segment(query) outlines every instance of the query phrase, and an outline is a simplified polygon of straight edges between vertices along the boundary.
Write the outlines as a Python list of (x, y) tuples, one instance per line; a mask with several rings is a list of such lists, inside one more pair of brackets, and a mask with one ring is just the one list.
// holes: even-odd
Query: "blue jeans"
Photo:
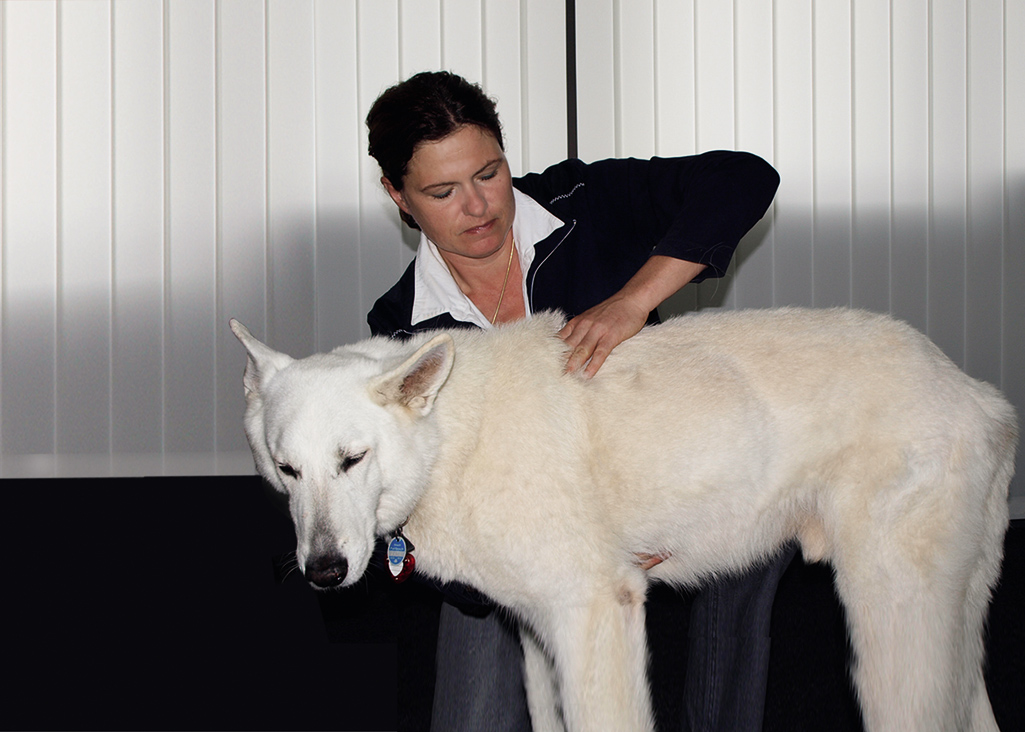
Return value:
[[(772, 607), (778, 582), (796, 553), (797, 544), (790, 544), (774, 559), (739, 576), (724, 578), (703, 588), (692, 603), (683, 710), (682, 729), (686, 732), (756, 732), (761, 731), (767, 685)], [(431, 732), (531, 732), (522, 675), (522, 654), (515, 626), (496, 611), (483, 618), (468, 616), (446, 603), (442, 608), (438, 639), (436, 682)]]

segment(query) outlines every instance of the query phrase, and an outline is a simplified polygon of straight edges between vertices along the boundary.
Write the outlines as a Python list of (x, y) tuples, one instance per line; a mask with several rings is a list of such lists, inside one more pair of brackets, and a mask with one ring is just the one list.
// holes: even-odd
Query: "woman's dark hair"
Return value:
[[(419, 73), (383, 92), (372, 105), (366, 119), (369, 136), (368, 152), (380, 165), (383, 175), (396, 190), (402, 190), (410, 161), (418, 144), (440, 140), (464, 126), (472, 125), (491, 133), (503, 151), (504, 142), (495, 102), (484, 93), (480, 86), (448, 71)], [(415, 229), (419, 229), (412, 217), (400, 211), (403, 220)]]

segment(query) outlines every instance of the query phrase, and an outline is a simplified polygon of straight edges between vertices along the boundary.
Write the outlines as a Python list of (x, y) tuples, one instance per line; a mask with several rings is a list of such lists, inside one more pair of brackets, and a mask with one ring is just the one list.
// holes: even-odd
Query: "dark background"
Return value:
[[(0, 718), (6, 729), (258, 729), (427, 730), (433, 686), (433, 657), (438, 599), (415, 583), (392, 585), (379, 570), (344, 593), (315, 594), (286, 563), (295, 541), (287, 511), (257, 476), (205, 478), (2, 480), (3, 634), (0, 656), (5, 673)], [(766, 713), (766, 730), (859, 730), (861, 721), (847, 681), (847, 649), (843, 616), (834, 594), (828, 565), (806, 565), (797, 559), (781, 581), (773, 616), (773, 646)], [(1015, 521), (1009, 533), (1003, 578), (996, 592), (989, 623), (987, 680), (997, 720), (1005, 732), (1025, 727), (1025, 521)], [(655, 586), (650, 595), (647, 620), (661, 642), (652, 648), (651, 673), (679, 681), (659, 688), (682, 688), (688, 622), (670, 588)], [(661, 729), (677, 729), (678, 695), (664, 693), (655, 700)]]

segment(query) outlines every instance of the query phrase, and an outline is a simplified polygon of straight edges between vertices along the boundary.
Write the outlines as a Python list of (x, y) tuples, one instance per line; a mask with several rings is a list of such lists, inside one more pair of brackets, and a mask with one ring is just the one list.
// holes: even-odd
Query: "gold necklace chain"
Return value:
[(516, 248), (514, 239), (512, 242), (511, 249), (504, 281), (503, 285), (495, 312), (490, 321), (493, 326), (496, 323), (508, 284), (513, 258)]

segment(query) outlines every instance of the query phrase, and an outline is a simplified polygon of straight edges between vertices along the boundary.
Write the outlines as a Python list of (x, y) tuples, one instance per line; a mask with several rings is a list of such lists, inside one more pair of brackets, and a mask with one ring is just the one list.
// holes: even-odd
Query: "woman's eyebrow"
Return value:
[[(502, 162), (503, 158), (496, 158), (489, 161), (478, 170), (473, 173), (473, 177), (475, 177), (486, 171), (493, 166)], [(425, 192), (432, 188), (452, 186), (456, 184), (456, 181), (452, 181), (448, 182), (439, 182), (433, 183), (423, 186), (420, 191)]]

